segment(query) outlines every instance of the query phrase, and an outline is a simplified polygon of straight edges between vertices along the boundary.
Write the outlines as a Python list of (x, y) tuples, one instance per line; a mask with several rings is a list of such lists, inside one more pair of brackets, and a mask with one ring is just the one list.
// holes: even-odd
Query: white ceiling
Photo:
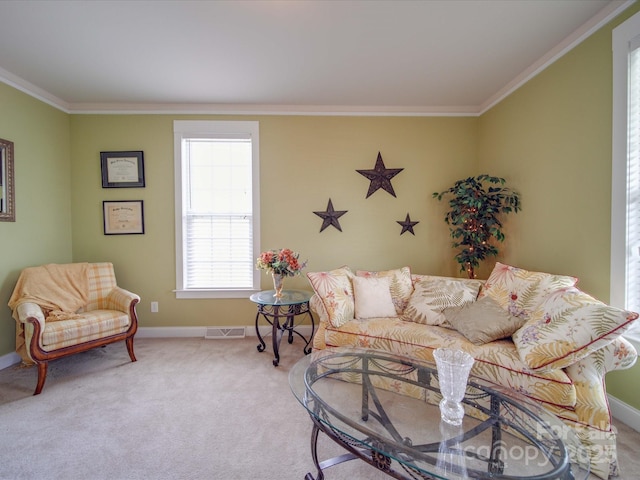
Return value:
[(0, 79), (68, 112), (111, 111), (237, 111), (416, 113), (479, 114), (634, 2), (625, 0), (520, 0), (274, 1), (66, 1), (0, 1)]

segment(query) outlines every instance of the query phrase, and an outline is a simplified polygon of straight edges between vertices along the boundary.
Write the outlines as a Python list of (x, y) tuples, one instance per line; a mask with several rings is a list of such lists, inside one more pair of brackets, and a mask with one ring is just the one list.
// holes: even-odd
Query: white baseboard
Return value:
[[(139, 327), (136, 337), (143, 338), (172, 338), (200, 337), (204, 338), (207, 327)], [(311, 333), (311, 325), (301, 325), (295, 327), (298, 332), (308, 337)], [(244, 326), (246, 336), (257, 336), (255, 326), (256, 325)], [(267, 325), (260, 327), (260, 332), (263, 337), (271, 334), (271, 327)]]
[(206, 329), (206, 327), (139, 327), (135, 337), (142, 338), (172, 338), (181, 337), (179, 338), (188, 337), (204, 337)]
[(11, 352), (11, 353), (1, 356), (0, 357), (0, 370), (1, 370), (15, 364), (20, 362), (21, 361), (21, 357), (15, 352)]
[(639, 410), (608, 394), (608, 399), (612, 415), (617, 419), (621, 421), (636, 431), (640, 432), (640, 410)]

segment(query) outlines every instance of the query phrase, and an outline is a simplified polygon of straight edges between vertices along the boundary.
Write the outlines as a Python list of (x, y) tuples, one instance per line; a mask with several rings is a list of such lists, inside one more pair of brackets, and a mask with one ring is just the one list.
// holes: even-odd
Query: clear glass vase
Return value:
[(434, 357), (437, 367), (440, 390), (443, 397), (439, 405), (441, 413), (442, 420), (452, 425), (461, 425), (464, 415), (464, 408), (461, 402), (464, 397), (468, 378), (474, 359), (468, 353), (458, 350), (443, 348), (439, 348), (434, 351)]
[(282, 296), (282, 292), (284, 284), (284, 278), (285, 276), (280, 274), (272, 273), (272, 276), (275, 293), (274, 296), (276, 298), (281, 298)]

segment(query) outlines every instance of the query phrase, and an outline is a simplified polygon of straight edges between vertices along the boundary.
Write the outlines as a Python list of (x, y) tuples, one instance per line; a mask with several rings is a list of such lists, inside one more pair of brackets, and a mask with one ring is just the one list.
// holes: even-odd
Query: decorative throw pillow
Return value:
[(567, 367), (610, 343), (628, 329), (633, 321), (638, 318), (638, 314), (609, 306), (574, 287), (569, 287), (552, 293), (532, 312), (529, 320), (517, 331), (513, 334), (513, 340), (521, 360), (534, 370), (548, 370)]
[(575, 277), (551, 274), (540, 272), (533, 272), (496, 262), (495, 267), (480, 292), (478, 299), (488, 296), (492, 297), (500, 305), (512, 315), (528, 319), (533, 309), (550, 293), (562, 288), (574, 286), (579, 280)]
[(326, 272), (308, 272), (307, 276), (314, 291), (322, 301), (329, 318), (329, 322), (333, 327), (337, 328), (354, 318), (354, 303), (352, 283), (353, 272), (346, 265), (341, 268)]
[(406, 266), (401, 268), (387, 271), (368, 271), (356, 270), (356, 276), (367, 277), (377, 277), (375, 278), (388, 277), (390, 280), (390, 291), (397, 314), (399, 317), (404, 311), (413, 291), (413, 284), (411, 276), (410, 267)]
[(390, 317), (396, 317), (397, 315), (390, 291), (390, 279), (387, 277), (375, 278), (377, 277), (362, 277), (354, 276), (352, 280), (354, 294), (355, 312), (355, 318), (360, 319)]
[(482, 345), (503, 338), (511, 337), (514, 332), (524, 325), (527, 320), (512, 316), (490, 297), (486, 297), (460, 307), (446, 308), (443, 313), (451, 326), (465, 336), (468, 340), (477, 345)]
[(480, 280), (465, 280), (446, 277), (424, 276), (414, 284), (414, 290), (404, 311), (403, 320), (430, 325), (440, 325), (444, 326), (446, 319), (442, 312), (446, 308), (460, 306), (475, 301), (482, 284)]

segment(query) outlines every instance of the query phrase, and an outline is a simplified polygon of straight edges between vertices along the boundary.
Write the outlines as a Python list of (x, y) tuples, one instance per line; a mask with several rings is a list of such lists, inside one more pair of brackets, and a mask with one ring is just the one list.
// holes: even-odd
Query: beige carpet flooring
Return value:
[[(13, 366), (0, 371), (0, 480), (34, 479), (97, 480), (141, 479), (302, 480), (309, 470), (315, 475), (310, 454), (311, 421), (305, 411), (290, 392), (287, 379), (289, 368), (302, 355), (302, 343), (297, 338), (292, 345), (282, 342), (280, 367), (273, 367), (270, 344), (264, 353), (256, 352), (257, 338), (251, 337), (242, 340), (168, 339), (136, 339), (137, 363), (130, 362), (123, 342), (52, 362), (42, 395), (32, 396), (36, 381), (36, 369)], [(640, 479), (640, 434), (618, 422), (621, 480)], [(361, 461), (352, 461), (329, 469), (324, 473), (327, 480), (383, 479), (387, 477)], [(336, 444), (321, 436), (320, 457), (327, 458), (343, 452)]]

